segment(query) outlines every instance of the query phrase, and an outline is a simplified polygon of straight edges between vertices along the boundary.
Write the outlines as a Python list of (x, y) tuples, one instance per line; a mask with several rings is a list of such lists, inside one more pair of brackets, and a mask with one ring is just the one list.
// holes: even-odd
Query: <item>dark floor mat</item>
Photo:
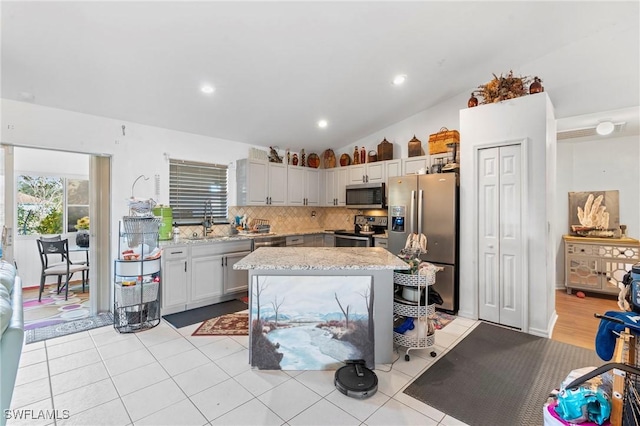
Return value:
[(208, 320), (219, 316), (244, 310), (248, 308), (247, 304), (239, 300), (233, 300), (219, 303), (189, 310), (182, 312), (166, 315), (162, 317), (176, 328), (180, 328)]
[(485, 323), (481, 323), (466, 337), (407, 387), (403, 392), (469, 425), (543, 425), (543, 407), (551, 390), (559, 387), (571, 370), (589, 366), (599, 366), (604, 363), (594, 351)]

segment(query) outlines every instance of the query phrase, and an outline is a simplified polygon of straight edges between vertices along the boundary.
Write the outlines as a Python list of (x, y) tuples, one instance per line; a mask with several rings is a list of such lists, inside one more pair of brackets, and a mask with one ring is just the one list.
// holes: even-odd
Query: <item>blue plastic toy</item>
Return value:
[(407, 331), (409, 330), (413, 330), (415, 326), (414, 325), (414, 318), (407, 317), (403, 323), (396, 327), (394, 327), (394, 331), (398, 333), (403, 334)]

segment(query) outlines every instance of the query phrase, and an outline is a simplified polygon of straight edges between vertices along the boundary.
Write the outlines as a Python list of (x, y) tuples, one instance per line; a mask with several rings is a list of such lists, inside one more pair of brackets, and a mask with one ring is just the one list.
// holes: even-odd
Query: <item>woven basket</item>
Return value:
[(429, 154), (447, 153), (447, 143), (459, 143), (460, 139), (459, 131), (455, 130), (449, 130), (445, 127), (442, 127), (439, 132), (429, 135)]

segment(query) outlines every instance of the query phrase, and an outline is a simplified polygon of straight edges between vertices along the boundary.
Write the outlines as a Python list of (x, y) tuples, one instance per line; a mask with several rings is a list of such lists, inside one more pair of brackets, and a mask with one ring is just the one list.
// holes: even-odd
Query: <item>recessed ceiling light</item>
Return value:
[(394, 85), (402, 85), (406, 80), (407, 76), (403, 74), (402, 75), (398, 75), (394, 77), (393, 82)]
[(206, 94), (210, 94), (214, 92), (215, 90), (216, 89), (212, 86), (208, 85), (205, 85), (201, 87), (201, 91)]
[(614, 125), (615, 124), (610, 121), (604, 121), (599, 123), (596, 127), (596, 131), (598, 134), (603, 136), (611, 134), (614, 130)]
[(326, 128), (328, 124), (328, 122), (327, 121), (323, 119), (324, 120), (319, 120), (317, 124), (319, 128)]

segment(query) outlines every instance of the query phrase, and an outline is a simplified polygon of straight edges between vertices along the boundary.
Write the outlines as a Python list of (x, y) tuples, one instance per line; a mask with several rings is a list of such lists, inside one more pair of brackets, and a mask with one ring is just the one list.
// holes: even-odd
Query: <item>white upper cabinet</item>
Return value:
[(320, 169), (308, 168), (296, 166), (288, 166), (288, 197), (287, 204), (293, 206), (303, 206), (307, 205), (316, 206), (320, 205)]
[(339, 168), (325, 169), (325, 189), (324, 206), (346, 206), (346, 188), (348, 176), (348, 167), (341, 167)]
[(402, 176), (403, 175), (402, 170), (402, 160), (400, 159), (393, 159), (395, 160), (391, 160), (385, 161), (386, 165), (386, 176), (387, 182), (388, 184), (388, 179), (392, 177)]
[(237, 162), (236, 176), (237, 188), (237, 201), (238, 205), (286, 205), (287, 197), (287, 169), (285, 165), (280, 163), (273, 163), (261, 160), (249, 159), (242, 159)]
[(403, 175), (416, 174), (419, 169), (425, 169), (426, 172), (430, 166), (429, 156), (416, 156), (418, 157), (413, 157), (402, 159), (403, 167)]
[(386, 182), (386, 162), (375, 162), (365, 164), (353, 165), (348, 167), (349, 173), (349, 184), (367, 183), (382, 182)]

